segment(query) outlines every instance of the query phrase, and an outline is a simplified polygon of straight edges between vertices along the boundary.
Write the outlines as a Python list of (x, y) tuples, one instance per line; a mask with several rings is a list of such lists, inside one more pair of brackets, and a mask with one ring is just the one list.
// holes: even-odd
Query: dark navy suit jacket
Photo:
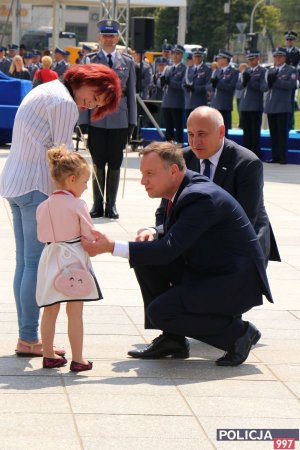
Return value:
[[(257, 234), (266, 259), (280, 261), (280, 257), (276, 242), (264, 204), (263, 191), (263, 164), (254, 153), (230, 140), (225, 138), (224, 145), (214, 176), (213, 181), (227, 191), (238, 201), (245, 211)], [(188, 169), (198, 172), (200, 171), (200, 161), (194, 154), (191, 149), (187, 149), (183, 152), (186, 163)], [(163, 201), (156, 212), (156, 225), (161, 225), (163, 221), (165, 205)]]
[(131, 267), (151, 265), (168, 265), (179, 259), (182, 266), (182, 281), (170, 290), (170, 295), (179, 295), (188, 311), (205, 314), (216, 313), (230, 315), (242, 314), (255, 306), (262, 304), (262, 297), (263, 293), (272, 303), (272, 298), (266, 274), (264, 256), (256, 234), (248, 218), (240, 205), (232, 196), (205, 177), (194, 172), (187, 170), (185, 177), (175, 197), (171, 213), (166, 224), (165, 234), (159, 240), (148, 242), (129, 242), (129, 261)]

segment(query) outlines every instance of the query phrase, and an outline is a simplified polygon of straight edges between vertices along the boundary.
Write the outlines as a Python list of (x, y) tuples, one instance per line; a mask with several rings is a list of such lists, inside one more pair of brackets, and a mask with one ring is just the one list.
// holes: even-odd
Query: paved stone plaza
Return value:
[[(141, 361), (127, 357), (127, 351), (151, 341), (157, 332), (144, 330), (142, 300), (136, 279), (126, 260), (106, 255), (93, 257), (93, 265), (104, 295), (104, 301), (85, 305), (85, 356), (94, 361), (94, 370), (76, 375), (69, 371), (69, 366), (55, 370), (42, 370), (40, 358), (17, 358), (14, 353), (17, 337), (17, 322), (12, 288), (15, 253), (10, 210), (6, 201), (0, 198), (0, 389), (0, 450), (63, 450), (153, 450), (266, 449), (273, 449), (273, 442), (217, 442), (216, 430), (220, 428), (277, 428), (284, 429), (299, 428), (300, 418), (300, 165), (265, 165), (265, 201), (282, 257), (282, 263), (269, 263), (268, 273), (275, 304), (266, 302), (246, 315), (262, 332), (262, 338), (244, 365), (234, 368), (217, 367), (214, 362), (222, 352), (191, 339), (191, 358), (187, 360)], [(96, 227), (118, 239), (130, 240), (134, 238), (136, 230), (145, 224), (151, 226), (158, 201), (149, 199), (140, 183), (138, 153), (129, 153), (124, 194), (122, 181), (117, 205), (120, 215), (120, 220), (95, 219)], [(67, 326), (65, 308), (62, 306), (58, 321), (56, 343), (66, 347), (68, 358), (70, 351), (66, 332)], [(10, 148), (4, 146), (0, 151), (0, 171), (5, 161)], [(92, 202), (91, 183), (90, 188), (83, 196), (90, 208)]]

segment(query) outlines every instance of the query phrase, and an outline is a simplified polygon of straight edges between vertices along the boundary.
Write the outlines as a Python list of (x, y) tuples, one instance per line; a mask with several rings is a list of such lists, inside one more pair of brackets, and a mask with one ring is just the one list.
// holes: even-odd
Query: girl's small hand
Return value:
[(87, 253), (91, 256), (96, 256), (97, 254), (108, 253), (113, 253), (114, 249), (115, 242), (109, 238), (105, 235), (99, 232), (97, 232), (98, 234), (96, 239), (92, 242), (88, 240), (83, 236), (82, 235), (81, 242), (83, 247)]
[(91, 229), (91, 233), (93, 236), (93, 242), (97, 241), (102, 235), (98, 230), (93, 229), (92, 231)]

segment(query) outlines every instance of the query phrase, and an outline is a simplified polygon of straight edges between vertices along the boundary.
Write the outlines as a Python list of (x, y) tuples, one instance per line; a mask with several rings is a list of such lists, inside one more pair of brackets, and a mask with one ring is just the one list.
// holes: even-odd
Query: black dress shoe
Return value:
[(180, 343), (162, 335), (160, 335), (152, 341), (153, 342), (143, 350), (133, 350), (128, 352), (128, 355), (134, 358), (149, 359), (157, 359), (166, 357), (177, 358), (182, 358), (184, 359), (189, 357), (189, 344), (186, 338), (182, 343)]
[(117, 211), (115, 206), (111, 206), (113, 207), (106, 207), (105, 213), (105, 217), (114, 219), (118, 219), (119, 217), (119, 215)]
[(285, 160), (280, 160), (280, 164), (283, 165), (287, 164), (287, 161)]
[(272, 159), (265, 161), (268, 163), (279, 163), (279, 160), (277, 159), (273, 159), (272, 157)]
[(103, 206), (99, 206), (101, 207), (93, 207), (91, 211), (90, 210), (90, 214), (91, 218), (96, 218), (103, 217), (104, 215), (104, 211)]
[(241, 364), (247, 359), (250, 352), (252, 346), (253, 346), (258, 342), (261, 337), (261, 333), (259, 331), (254, 325), (249, 322), (248, 324), (248, 328), (244, 335), (237, 339), (232, 350), (225, 353), (223, 357), (219, 358), (215, 363), (219, 366), (236, 366)]

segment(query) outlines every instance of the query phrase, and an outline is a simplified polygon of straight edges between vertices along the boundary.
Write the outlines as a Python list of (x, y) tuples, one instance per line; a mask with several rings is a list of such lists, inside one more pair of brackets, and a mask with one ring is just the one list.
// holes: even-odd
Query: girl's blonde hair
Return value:
[(63, 183), (67, 177), (74, 174), (76, 178), (79, 177), (83, 169), (89, 167), (87, 162), (80, 154), (73, 152), (68, 151), (65, 146), (59, 146), (48, 150), (48, 159), (51, 177), (55, 182)]

